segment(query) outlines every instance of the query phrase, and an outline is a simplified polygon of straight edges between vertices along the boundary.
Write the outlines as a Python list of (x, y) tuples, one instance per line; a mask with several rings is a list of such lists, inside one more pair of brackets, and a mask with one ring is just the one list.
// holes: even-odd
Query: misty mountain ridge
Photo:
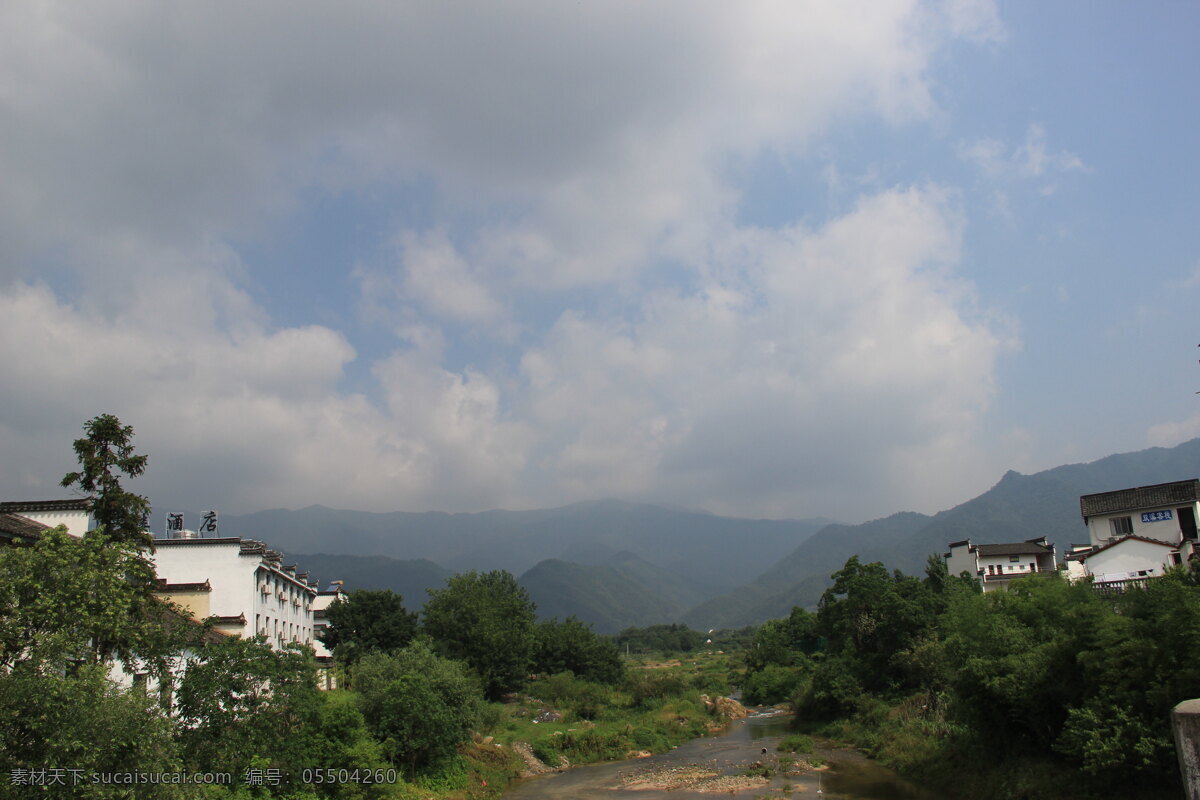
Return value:
[[(929, 554), (943, 554), (949, 542), (968, 538), (977, 543), (1020, 541), (1044, 535), (1057, 546), (1060, 559), (1072, 543), (1088, 540), (1077, 503), (1080, 495), (1200, 477), (1200, 438), (1176, 446), (1108, 456), (1090, 463), (1065, 465), (1028, 475), (1009, 470), (984, 494), (932, 515), (904, 511), (854, 526), (822, 520), (751, 520), (619, 500), (587, 501), (551, 509), (467, 513), (342, 511), (319, 506), (222, 518), (222, 534), (263, 539), (290, 553), (314, 576), (345, 579), (347, 588), (396, 588), (412, 609), (423, 603), (425, 589), (439, 587), (450, 573), (471, 569), (505, 569), (520, 577), (544, 618), (574, 615), (607, 633), (629, 626), (681, 621), (699, 629), (740, 626), (786, 615), (793, 606), (814, 607), (835, 573), (852, 554), (910, 574), (922, 574)], [(304, 552), (340, 552), (342, 556), (299, 556)]]

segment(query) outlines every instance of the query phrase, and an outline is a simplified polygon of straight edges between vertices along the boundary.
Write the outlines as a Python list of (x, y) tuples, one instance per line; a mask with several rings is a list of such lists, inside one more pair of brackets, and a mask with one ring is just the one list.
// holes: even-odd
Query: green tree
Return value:
[(829, 652), (845, 657), (845, 662), (853, 665), (856, 678), (868, 690), (882, 692), (894, 689), (904, 682), (904, 673), (895, 668), (893, 660), (937, 624), (937, 602), (933, 592), (926, 583), (897, 572), (890, 574), (881, 563), (863, 564), (853, 555), (840, 570), (833, 574), (834, 585), (822, 595), (818, 610), (816, 632), (827, 640)]
[(370, 730), (382, 744), (385, 754), (396, 762), (405, 766), (411, 775), (440, 763), (454, 754), (457, 745), (467, 740), (472, 726), (476, 724), (480, 706), (480, 687), (474, 675), (461, 663), (437, 656), (424, 642), (417, 641), (401, 651), (365, 654), (354, 671), (355, 690), (360, 697), (363, 715)]
[(483, 680), (485, 693), (490, 700), (523, 686), (530, 669), (534, 645), (535, 608), (527, 593), (507, 571), (493, 571), (482, 574), (472, 571), (450, 577), (445, 588), (432, 591), (424, 608), (423, 629), (433, 639), (436, 649), (444, 656), (465, 662), (477, 671)]
[(616, 645), (610, 639), (596, 635), (589, 626), (572, 616), (560, 623), (557, 619), (542, 622), (536, 627), (533, 666), (535, 672), (547, 675), (569, 671), (578, 677), (586, 680), (609, 684), (619, 683), (624, 678), (624, 666)]
[(748, 670), (752, 673), (762, 669), (769, 665), (792, 666), (805, 662), (807, 657), (820, 649), (822, 641), (817, 632), (816, 618), (812, 613), (799, 607), (794, 607), (787, 618), (765, 622), (756, 631), (745, 656)]
[[(142, 771), (175, 771), (181, 767), (180, 754), (172, 736), (172, 725), (161, 708), (141, 691), (118, 689), (108, 677), (112, 659), (123, 662), (130, 671), (151, 672), (169, 687), (169, 666), (197, 627), (145, 591), (155, 573), (137, 546), (94, 536), (74, 538), (61, 527), (47, 531), (30, 547), (0, 548), (0, 770), (69, 768), (99, 773)], [(127, 787), (74, 785), (73, 797), (127, 797)], [(158, 788), (146, 787), (145, 797), (184, 797)]]
[[(65, 673), (51, 670), (41, 671), (26, 663), (0, 677), (0, 797), (48, 796), (38, 788), (14, 786), (14, 770), (81, 769), (79, 784), (74, 781), (75, 772), (64, 775), (65, 785), (58, 796), (77, 798), (131, 798), (130, 787), (90, 783), (92, 775), (135, 772), (175, 772), (184, 768), (173, 736), (171, 722), (162, 710), (142, 693), (117, 690), (108, 678), (106, 665), (85, 665)], [(180, 787), (145, 785), (138, 787), (138, 798), (179, 798), (196, 796), (180, 791)]]
[(402, 596), (390, 590), (357, 590), (349, 595), (348, 600), (338, 600), (328, 607), (326, 614), (329, 625), (320, 635), (322, 641), (342, 664), (352, 664), (367, 652), (396, 650), (404, 647), (412, 641), (417, 629), (417, 614), (405, 610)]
[(310, 650), (292, 646), (278, 651), (270, 647), (259, 637), (252, 639), (231, 637), (223, 641), (207, 645), (196, 659), (191, 660), (178, 688), (177, 705), (181, 743), (189, 764), (200, 770), (242, 773), (256, 757), (295, 776), (304, 768), (319, 765), (326, 750), (319, 729), (321, 698), (317, 685), (316, 664)]
[(682, 624), (661, 624), (640, 628), (626, 628), (615, 637), (619, 650), (628, 647), (631, 652), (691, 652), (701, 647), (706, 641), (705, 634), (691, 629)]
[(1007, 591), (962, 595), (950, 606), (944, 618), (945, 652), (950, 664), (950, 686), (954, 694), (955, 715), (967, 723), (979, 737), (998, 746), (1029, 747), (1039, 751), (1049, 750), (1059, 736), (1070, 708), (1080, 706), (1089, 691), (1090, 676), (1081, 668), (1080, 654), (1096, 648), (1095, 634), (1104, 624), (1105, 608), (1086, 584), (1073, 585), (1051, 577), (1032, 577), (1014, 582)]
[(182, 648), (190, 631), (195, 629), (150, 593), (155, 578), (153, 566), (136, 546), (126, 542), (112, 542), (100, 537), (72, 538), (62, 526), (45, 532), (31, 547), (0, 548), (0, 668), (11, 670), (27, 664), (36, 669), (59, 670), (76, 663), (98, 664), (114, 658), (132, 668), (136, 663), (159, 676), (165, 674), (167, 659)]
[(145, 526), (150, 507), (148, 498), (126, 491), (122, 486), (118, 472), (132, 479), (144, 473), (147, 461), (146, 455), (135, 455), (132, 443), (134, 432), (131, 426), (121, 424), (118, 418), (110, 414), (102, 414), (85, 423), (83, 428), (87, 436), (73, 442), (81, 470), (65, 475), (60, 484), (65, 487), (75, 486), (88, 495), (89, 510), (93, 517), (97, 529), (112, 540), (133, 542), (153, 550), (152, 539)]

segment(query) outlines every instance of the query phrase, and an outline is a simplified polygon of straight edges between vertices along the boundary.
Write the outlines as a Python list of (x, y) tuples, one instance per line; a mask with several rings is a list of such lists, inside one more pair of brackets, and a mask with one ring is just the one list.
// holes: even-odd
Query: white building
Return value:
[(88, 502), (85, 498), (74, 500), (65, 500), (0, 502), (0, 514), (14, 514), (39, 523), (50, 529), (63, 524), (71, 535), (79, 537), (92, 528), (91, 517), (87, 509)]
[(949, 552), (944, 553), (950, 575), (967, 574), (978, 579), (985, 592), (1006, 588), (1013, 579), (1038, 574), (1055, 574), (1057, 567), (1054, 546), (1043, 537), (1016, 543), (986, 544), (974, 545), (969, 539), (951, 543)]
[(1197, 520), (1200, 515), (1200, 480), (1188, 480), (1086, 495), (1080, 498), (1081, 515), (1089, 533), (1089, 546), (1069, 555), (1069, 563), (1075, 561), (1070, 570), (1073, 577), (1090, 577), (1099, 589), (1121, 590), (1134, 583), (1161, 576), (1166, 569), (1192, 558), (1197, 552)]
[(1197, 519), (1200, 512), (1200, 480), (1189, 480), (1087, 495), (1080, 497), (1081, 514), (1088, 529), (1090, 542), (1093, 547), (1100, 547), (1125, 536), (1134, 535), (1171, 544), (1197, 540)]
[(262, 634), (273, 647), (279, 648), (290, 642), (314, 645), (313, 610), (317, 592), (305, 573), (297, 573), (294, 565), (282, 565), (282, 555), (258, 541), (238, 537), (206, 538), (154, 539), (155, 552), (152, 557), (161, 585), (161, 594), (195, 610), (197, 618), (213, 618), (217, 630), (229, 634), (249, 637)]

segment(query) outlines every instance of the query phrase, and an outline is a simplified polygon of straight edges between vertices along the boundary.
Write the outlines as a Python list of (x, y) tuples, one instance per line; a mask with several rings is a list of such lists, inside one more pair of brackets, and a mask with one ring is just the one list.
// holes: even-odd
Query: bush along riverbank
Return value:
[(499, 796), (515, 779), (595, 762), (638, 758), (665, 751), (690, 739), (722, 732), (731, 720), (746, 714), (740, 704), (719, 696), (726, 693), (733, 660), (725, 654), (693, 654), (685, 660), (628, 661), (622, 682), (608, 685), (562, 673), (540, 677), (501, 702), (486, 703), (477, 708), (477, 726), (470, 742), (460, 745), (454, 753), (412, 775), (408, 783), (394, 787), (395, 797), (461, 800)]
[(1176, 702), (1200, 696), (1200, 639), (1195, 622), (1200, 611), (1200, 574), (1180, 568), (1138, 590), (1115, 596), (1100, 596), (1086, 583), (1072, 585), (1054, 574), (1018, 579), (1009, 590), (982, 594), (972, 579), (947, 576), (943, 560), (934, 555), (922, 580), (852, 559), (836, 574), (815, 615), (797, 608), (789, 618), (765, 624), (746, 653), (745, 691), (749, 702), (791, 701), (801, 730), (852, 744), (901, 773), (956, 798), (1006, 799), (1158, 798), (1181, 793), (1169, 714)]

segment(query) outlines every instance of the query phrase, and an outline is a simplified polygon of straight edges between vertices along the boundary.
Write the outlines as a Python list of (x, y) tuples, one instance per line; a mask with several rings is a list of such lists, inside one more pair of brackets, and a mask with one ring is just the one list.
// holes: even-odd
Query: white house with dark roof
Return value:
[(77, 537), (81, 536), (92, 528), (92, 520), (88, 508), (88, 502), (85, 498), (71, 500), (25, 501), (14, 501), (0, 502), (0, 515), (16, 515), (43, 525), (49, 529), (63, 524), (70, 534)]
[(317, 592), (306, 573), (297, 573), (294, 565), (282, 565), (282, 553), (270, 549), (262, 542), (238, 537), (198, 538), (193, 535), (186, 538), (162, 538), (154, 540), (155, 552), (152, 557), (162, 587), (159, 592), (185, 604), (206, 611), (204, 618), (213, 619), (217, 631), (247, 637), (263, 634), (273, 647), (280, 648), (289, 643), (313, 644), (313, 607)]
[(1170, 566), (1181, 564), (1197, 555), (1197, 520), (1200, 516), (1200, 479), (1187, 480), (1086, 495), (1080, 498), (1081, 515), (1089, 533), (1089, 547), (1075, 551), (1068, 557), (1071, 577), (1091, 577), (1096, 587), (1102, 590), (1120, 590), (1145, 580), (1161, 576)]
[(1200, 516), (1200, 479), (1187, 480), (1080, 496), (1081, 515), (1088, 530), (1091, 545), (1097, 548), (1126, 536), (1134, 535), (1171, 544), (1197, 540), (1197, 520)]
[(19, 514), (11, 513), (0, 513), (0, 545), (21, 546), (31, 545), (42, 537), (42, 533), (49, 528), (44, 524)]
[(1057, 569), (1055, 548), (1043, 537), (1016, 543), (984, 544), (972, 544), (969, 539), (951, 543), (948, 552), (944, 553), (949, 573), (955, 575), (966, 573), (979, 581), (985, 592), (1006, 588), (1013, 579), (1040, 574), (1054, 574)]

